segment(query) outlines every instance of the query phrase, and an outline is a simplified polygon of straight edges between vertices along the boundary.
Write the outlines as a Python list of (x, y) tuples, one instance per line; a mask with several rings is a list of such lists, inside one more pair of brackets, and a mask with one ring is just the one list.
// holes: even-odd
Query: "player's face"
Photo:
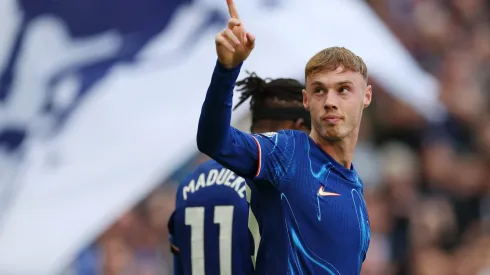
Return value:
[(367, 85), (362, 75), (359, 73), (351, 71), (343, 71), (343, 68), (339, 67), (334, 71), (322, 71), (309, 75), (306, 80), (306, 88), (303, 92), (303, 103), (305, 108), (310, 111), (312, 123), (312, 131), (315, 131), (317, 135), (330, 142), (337, 142), (353, 134), (357, 134), (361, 119), (363, 109), (370, 104), (372, 92), (371, 87)]

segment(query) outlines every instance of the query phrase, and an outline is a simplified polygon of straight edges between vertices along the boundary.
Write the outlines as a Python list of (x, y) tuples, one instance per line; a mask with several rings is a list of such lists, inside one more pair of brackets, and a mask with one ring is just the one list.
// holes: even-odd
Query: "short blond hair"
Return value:
[(306, 65), (305, 70), (305, 78), (314, 73), (322, 71), (335, 71), (338, 67), (342, 67), (346, 71), (351, 71), (360, 73), (367, 82), (368, 76), (368, 72), (367, 67), (365, 63), (362, 58), (358, 56), (351, 51), (346, 48), (342, 47), (331, 47), (322, 50), (316, 54), (310, 59)]

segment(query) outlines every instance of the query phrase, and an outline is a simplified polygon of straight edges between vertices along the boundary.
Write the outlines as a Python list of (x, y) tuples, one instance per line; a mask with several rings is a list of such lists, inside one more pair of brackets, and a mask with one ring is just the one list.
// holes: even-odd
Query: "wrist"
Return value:
[(224, 64), (217, 60), (216, 67), (217, 71), (224, 73), (228, 73), (238, 71), (240, 70), (243, 63), (244, 62), (242, 62), (238, 64)]

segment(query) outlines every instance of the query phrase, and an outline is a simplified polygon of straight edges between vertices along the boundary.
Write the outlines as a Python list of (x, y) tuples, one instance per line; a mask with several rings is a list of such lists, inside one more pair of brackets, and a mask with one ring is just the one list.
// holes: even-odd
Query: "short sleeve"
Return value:
[(286, 175), (295, 169), (295, 163), (294, 158), (297, 144), (297, 140), (293, 131), (282, 131), (278, 132), (271, 132), (252, 135), (256, 142), (258, 147), (258, 160), (257, 171), (254, 180), (262, 180), (267, 181), (274, 185), (276, 188), (281, 189), (285, 187), (289, 181)]

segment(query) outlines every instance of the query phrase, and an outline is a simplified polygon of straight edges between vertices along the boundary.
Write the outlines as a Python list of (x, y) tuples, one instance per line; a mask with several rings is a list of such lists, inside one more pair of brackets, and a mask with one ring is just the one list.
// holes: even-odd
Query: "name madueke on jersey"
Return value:
[(246, 192), (246, 187), (245, 180), (241, 177), (238, 176), (233, 172), (225, 168), (220, 169), (211, 169), (207, 172), (199, 174), (196, 178), (191, 180), (188, 184), (183, 187), (182, 193), (184, 200), (187, 200), (189, 193), (192, 194), (203, 188), (209, 187), (215, 185), (220, 185), (227, 186), (235, 190), (235, 191), (241, 198), (245, 198)]

